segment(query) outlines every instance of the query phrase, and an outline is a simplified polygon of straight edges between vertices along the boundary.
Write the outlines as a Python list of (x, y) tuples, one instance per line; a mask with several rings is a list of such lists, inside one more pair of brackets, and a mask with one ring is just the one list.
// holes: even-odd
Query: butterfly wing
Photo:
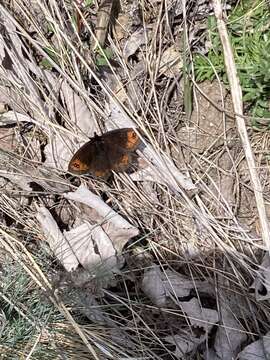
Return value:
[(137, 149), (140, 143), (140, 139), (136, 132), (131, 128), (122, 128), (124, 129), (119, 129), (111, 131), (103, 135), (105, 143), (107, 147), (108, 159), (110, 163), (111, 170), (118, 172), (123, 172), (127, 170), (130, 166), (132, 157), (132, 153)]
[(109, 163), (107, 159), (106, 150), (102, 144), (102, 143), (96, 141), (95, 137), (88, 142), (83, 145), (73, 156), (69, 163), (68, 170), (72, 173), (78, 175), (86, 174), (88, 173), (98, 177), (106, 177), (110, 171), (108, 168), (110, 167)]
[(135, 130), (131, 128), (121, 128), (123, 129), (118, 129), (110, 131), (101, 136), (102, 137), (106, 143), (106, 144), (120, 148), (126, 151), (134, 151), (137, 149), (141, 142), (139, 137)]
[(100, 136), (96, 136), (80, 148), (74, 155), (70, 161), (68, 169), (71, 172), (77, 175), (85, 174), (89, 173), (95, 176), (104, 178), (108, 177), (111, 171), (121, 172), (126, 170), (129, 166), (131, 158), (130, 153), (136, 150), (140, 143), (140, 138), (132, 128), (124, 128), (110, 131)]

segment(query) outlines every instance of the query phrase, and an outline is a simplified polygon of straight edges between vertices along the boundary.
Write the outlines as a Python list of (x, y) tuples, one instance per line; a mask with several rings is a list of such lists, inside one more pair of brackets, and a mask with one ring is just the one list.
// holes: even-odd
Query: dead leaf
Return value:
[(0, 124), (1, 126), (12, 125), (18, 123), (28, 122), (36, 124), (38, 124), (38, 122), (34, 120), (34, 119), (27, 115), (22, 114), (15, 111), (9, 111), (2, 114), (0, 114)]
[(121, 14), (120, 14), (116, 20), (114, 27), (114, 31), (115, 39), (118, 39), (116, 40), (120, 41), (126, 37), (128, 33), (130, 20), (129, 16), (125, 13)]
[(40, 208), (37, 217), (43, 229), (47, 242), (55, 255), (67, 271), (74, 271), (80, 263), (85, 269), (90, 270), (95, 274), (95, 270), (99, 274), (113, 271), (117, 271), (120, 262), (116, 256), (116, 250), (112, 242), (102, 228), (98, 225), (92, 225), (89, 223), (85, 223), (69, 231), (66, 231), (62, 234), (53, 218), (46, 208)]
[(69, 231), (64, 231), (64, 235), (70, 247), (70, 251), (75, 255), (79, 263), (86, 269), (92, 271), (98, 271), (99, 273), (108, 271), (117, 270), (117, 264), (116, 251), (111, 240), (104, 231), (100, 225), (92, 225), (88, 222), (85, 223)]
[(96, 214), (95, 218), (90, 219), (94, 222), (98, 222), (101, 226), (103, 230), (111, 240), (115, 249), (119, 252), (121, 252), (123, 247), (129, 239), (139, 234), (139, 230), (131, 224), (107, 205), (101, 198), (96, 195), (92, 193), (82, 184), (75, 192), (71, 192), (64, 194), (65, 198), (70, 200), (77, 201), (86, 205), (94, 209)]
[(56, 132), (50, 134), (49, 141), (44, 150), (46, 158), (45, 163), (46, 166), (67, 171), (68, 164), (72, 156), (83, 144), (89, 140), (89, 137), (93, 136), (96, 130), (96, 126), (95, 122), (91, 120), (92, 116), (87, 106), (65, 81), (61, 85), (61, 89), (60, 89), (63, 102), (65, 103), (70, 117), (70, 123), (65, 124), (71, 129), (71, 131), (58, 129)]
[(8, 180), (23, 190), (27, 192), (32, 192), (32, 189), (30, 185), (28, 184), (31, 182), (31, 178), (26, 179), (28, 178), (22, 176), (10, 173), (3, 171), (0, 170), (0, 176)]
[(106, 82), (112, 91), (115, 95), (119, 103), (123, 104), (133, 113), (139, 110), (142, 102), (143, 97), (142, 86), (144, 79), (145, 69), (145, 65), (143, 61), (139, 61), (141, 62), (136, 63), (131, 71), (126, 84), (125, 85), (116, 78), (114, 74), (106, 73)]
[(140, 47), (146, 43), (147, 39), (147, 35), (148, 35), (147, 31), (143, 28), (140, 29), (135, 31), (128, 39), (125, 44), (123, 48), (123, 55), (126, 60), (132, 55), (136, 53), (136, 52), (139, 48)]
[[(0, 73), (1, 77), (9, 81), (18, 87), (31, 94), (31, 100), (38, 104), (41, 102), (38, 88), (34, 82), (29, 80), (29, 73), (32, 72), (38, 77), (42, 77), (41, 71), (35, 62), (30, 61), (31, 57), (23, 56), (26, 48), (22, 43), (22, 41), (19, 36), (16, 27), (10, 17), (11, 16), (6, 9), (2, 8), (3, 15), (1, 19), (2, 21), (2, 30), (0, 34), (0, 64), (1, 62)], [(8, 42), (9, 46), (6, 46)]]
[(79, 262), (76, 256), (66, 238), (61, 232), (56, 222), (49, 211), (44, 207), (38, 207), (36, 217), (40, 224), (44, 233), (46, 242), (50, 245), (50, 247), (57, 258), (67, 271), (75, 270), (79, 264)]
[(155, 305), (159, 306), (163, 306), (167, 305), (169, 300), (175, 300), (175, 298), (180, 299), (184, 297), (189, 296), (192, 289), (196, 288), (197, 291), (203, 290), (203, 292), (211, 294), (213, 290), (209, 283), (206, 281), (194, 281), (178, 273), (174, 272), (170, 270), (165, 270), (163, 273), (158, 265), (153, 265), (153, 267), (147, 270), (145, 270), (144, 275), (142, 282), (142, 289), (145, 294), (150, 298)]
[(16, 137), (15, 128), (4, 128), (0, 127), (0, 145), (2, 150), (11, 151), (9, 152), (13, 151), (18, 148), (18, 141)]
[(156, 179), (161, 179), (163, 184), (168, 185), (173, 191), (178, 192), (179, 190), (179, 185), (189, 192), (196, 192), (197, 190), (196, 186), (192, 182), (192, 181), (187, 175), (183, 175), (175, 166), (172, 160), (169, 156), (164, 153), (159, 155), (151, 146), (147, 144), (148, 145), (141, 150), (146, 159), (153, 165), (151, 168)]
[(21, 188), (26, 191), (32, 191), (30, 184), (32, 181), (38, 184), (44, 189), (53, 193), (57, 192), (58, 194), (70, 190), (70, 183), (59, 176), (58, 172), (55, 172), (51, 170), (47, 170), (46, 168), (32, 166), (28, 161), (23, 159), (15, 153), (11, 153), (4, 151), (0, 148), (0, 176), (1, 176), (10, 181), (15, 185)]
[(177, 46), (173, 45), (172, 46), (166, 49), (163, 53), (160, 60), (159, 73), (171, 78), (175, 77), (175, 76), (179, 75), (180, 72), (183, 66), (183, 62), (181, 57), (180, 50), (175, 47)]
[(66, 81), (63, 81), (61, 85), (60, 91), (62, 100), (65, 104), (67, 108), (71, 121), (69, 125), (70, 129), (78, 134), (86, 141), (95, 134), (93, 133), (98, 130), (97, 125), (94, 119), (93, 120), (93, 115), (88, 108), (85, 103), (80, 97), (70, 86)]
[(67, 171), (69, 162), (77, 147), (78, 148), (86, 142), (84, 141), (78, 142), (78, 146), (74, 147), (74, 143), (72, 140), (72, 135), (68, 136), (67, 132), (59, 131), (56, 133), (51, 134), (49, 142), (45, 147), (44, 151), (46, 158), (44, 165), (49, 167), (63, 170)]
[(167, 302), (166, 295), (166, 290), (163, 281), (162, 273), (159, 267), (155, 265), (150, 269), (145, 271), (144, 274), (142, 282), (142, 290), (151, 300), (155, 305), (161, 307), (165, 306)]
[(165, 339), (168, 342), (176, 346), (176, 348), (174, 352), (173, 351), (174, 355), (177, 359), (186, 359), (186, 354), (190, 353), (190, 352), (195, 350), (204, 340), (205, 342), (205, 336), (202, 336), (198, 338), (195, 337), (195, 335), (193, 336), (190, 334), (175, 334), (177, 335), (170, 336), (166, 336)]
[(270, 332), (267, 333), (267, 334), (260, 339), (246, 346), (238, 355), (237, 359), (240, 360), (259, 360), (266, 359), (270, 358)]
[(108, 115), (108, 119), (106, 123), (106, 127), (108, 130), (112, 130), (118, 128), (126, 128), (124, 127), (136, 128), (135, 124), (133, 122), (116, 101), (112, 99), (110, 99), (109, 103), (106, 103), (106, 108)]
[(219, 316), (217, 310), (202, 307), (198, 299), (194, 297), (189, 301), (182, 301), (179, 303), (181, 308), (186, 314), (192, 326), (197, 327), (204, 328), (205, 332), (209, 333), (213, 327), (219, 320)]
[(242, 344), (246, 341), (247, 337), (245, 330), (241, 324), (236, 318), (236, 315), (233, 315), (230, 311), (225, 308), (226, 304), (222, 304), (220, 311), (222, 312), (220, 318), (222, 322), (217, 331), (213, 349), (216, 353), (217, 359), (228, 360), (235, 358), (238, 353), (240, 349)]

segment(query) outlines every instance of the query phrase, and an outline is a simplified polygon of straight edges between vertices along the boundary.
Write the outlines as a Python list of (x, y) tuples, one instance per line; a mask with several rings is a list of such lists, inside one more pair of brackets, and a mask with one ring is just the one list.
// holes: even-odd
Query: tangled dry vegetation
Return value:
[[(237, 359), (248, 360), (268, 358), (270, 353), (269, 312), (270, 283), (269, 234), (265, 231), (270, 213), (269, 184), (269, 133), (267, 129), (255, 130), (249, 116), (242, 117), (237, 110), (238, 89), (224, 86), (217, 74), (214, 80), (197, 83), (193, 73), (192, 58), (195, 52), (206, 54), (211, 45), (207, 42), (206, 19), (215, 12), (217, 18), (219, 2), (167, 0), (104, 2), (85, 1), (5, 0), (0, 3), (0, 182), (1, 186), (0, 269), (0, 358), (5, 359)], [(137, 163), (129, 173), (116, 173), (107, 182), (86, 176), (73, 176), (66, 171), (71, 155), (93, 134), (124, 127), (138, 128), (142, 141)], [(227, 1), (223, 15), (235, 5), (235, 1)], [(221, 32), (224, 15), (217, 23)], [(266, 5), (256, 1), (256, 7)]]

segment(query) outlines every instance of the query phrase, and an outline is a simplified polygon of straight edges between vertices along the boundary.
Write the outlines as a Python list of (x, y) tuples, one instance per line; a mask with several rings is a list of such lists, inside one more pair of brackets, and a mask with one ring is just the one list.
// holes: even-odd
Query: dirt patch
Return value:
[(212, 151), (226, 142), (229, 143), (235, 133), (235, 126), (234, 122), (230, 117), (226, 117), (220, 110), (220, 108), (225, 108), (228, 112), (232, 112), (232, 105), (230, 96), (224, 86), (219, 84), (217, 81), (211, 82), (207, 81), (199, 85), (200, 91), (195, 88), (195, 107), (190, 119), (179, 131), (178, 135), (181, 142), (195, 152), (201, 154), (207, 151)]

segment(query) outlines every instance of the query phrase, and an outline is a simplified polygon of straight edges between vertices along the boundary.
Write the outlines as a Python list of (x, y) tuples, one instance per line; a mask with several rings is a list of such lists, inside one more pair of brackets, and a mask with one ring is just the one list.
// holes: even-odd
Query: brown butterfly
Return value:
[(96, 177), (108, 178), (112, 171), (119, 172), (124, 172), (130, 167), (132, 160), (132, 156), (141, 142), (139, 137), (135, 131), (131, 128), (123, 128), (107, 132), (100, 136), (96, 134), (91, 140), (83, 145), (74, 155), (70, 161), (68, 168), (69, 172), (77, 175), (84, 174), (90, 174)]

